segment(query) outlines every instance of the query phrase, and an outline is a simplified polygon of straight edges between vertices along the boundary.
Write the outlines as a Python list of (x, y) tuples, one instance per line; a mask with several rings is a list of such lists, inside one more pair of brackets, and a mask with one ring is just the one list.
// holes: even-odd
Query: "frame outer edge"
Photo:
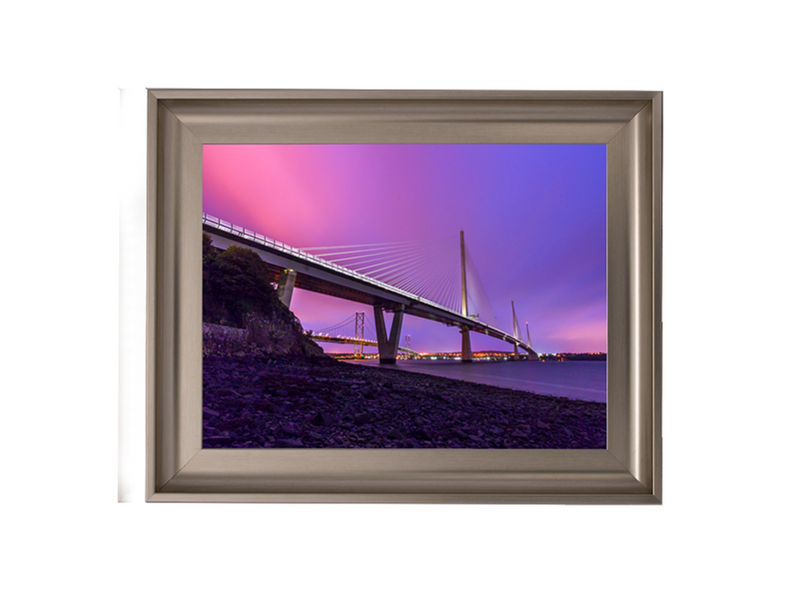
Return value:
[(662, 501), (663, 492), (662, 479), (662, 466), (663, 444), (662, 438), (663, 348), (663, 275), (662, 271), (663, 257), (663, 132), (663, 93), (658, 91), (652, 101), (652, 143), (653, 163), (652, 167), (653, 179), (653, 235), (654, 239), (653, 260), (654, 281), (653, 298), (654, 343), (653, 356), (654, 385), (653, 398), (654, 413), (653, 428), (653, 478), (652, 491), (658, 502)]
[(505, 100), (562, 100), (625, 101), (634, 100), (651, 101), (657, 93), (653, 91), (626, 91), (562, 90), (543, 91), (521, 90), (454, 90), (346, 89), (176, 89), (150, 88), (149, 93), (159, 100), (263, 100), (276, 99), (299, 100), (305, 99), (336, 100), (368, 99), (381, 100)]
[(146, 500), (152, 499), (156, 491), (155, 475), (156, 459), (155, 432), (156, 392), (156, 367), (155, 346), (156, 332), (155, 326), (156, 310), (156, 237), (157, 179), (157, 98), (150, 90), (147, 94), (147, 163), (146, 253), (146, 469), (145, 473), (146, 485)]
[(584, 505), (590, 504), (613, 505), (656, 505), (660, 503), (653, 494), (610, 494), (606, 493), (578, 494), (519, 494), (515, 493), (485, 494), (481, 493), (472, 495), (448, 493), (439, 494), (401, 493), (376, 494), (359, 492), (344, 494), (320, 493), (195, 493), (190, 492), (174, 493), (159, 492), (151, 498), (149, 502), (176, 503), (270, 503), (295, 504), (325, 503), (334, 504), (379, 504), (383, 503), (404, 504), (525, 504)]
[[(649, 493), (604, 494), (600, 493), (528, 494), (421, 494), (401, 492), (377, 497), (357, 491), (349, 494), (269, 493), (159, 492), (200, 450), (200, 408), (188, 413), (185, 402), (197, 395), (200, 400), (200, 386), (187, 381), (193, 365), (193, 339), (201, 336), (200, 324), (195, 335), (178, 337), (192, 331), (193, 316), (177, 316), (179, 305), (184, 311), (194, 279), (183, 277), (176, 267), (194, 263), (193, 253), (200, 257), (200, 241), (196, 251), (184, 251), (193, 235), (178, 222), (193, 223), (192, 196), (200, 193), (200, 183), (191, 182), (193, 160), (200, 166), (201, 142), (162, 101), (173, 98), (255, 98), (247, 95), (267, 93), (267, 98), (310, 98), (309, 93), (315, 98), (364, 98), (373, 94), (349, 90), (346, 96), (327, 96), (328, 91), (225, 91), (218, 97), (211, 91), (160, 91), (148, 90), (148, 192), (147, 363), (147, 438), (146, 501), (294, 502), (473, 502), (630, 503), (655, 504), (661, 502), (661, 425), (660, 421), (661, 357), (661, 93), (585, 93), (588, 100), (644, 99), (647, 103), (607, 146), (607, 160), (616, 157), (629, 176), (624, 183), (626, 229), (631, 238), (626, 247), (627, 284), (625, 335), (631, 342), (626, 376), (629, 405), (619, 420), (623, 446), (609, 445), (609, 452)], [(164, 220), (161, 195), (173, 190), (170, 224)], [(461, 92), (424, 91), (426, 98), (461, 99)], [(534, 93), (541, 99), (569, 99), (561, 93)], [(167, 300), (159, 298), (166, 284), (175, 289)], [(198, 438), (183, 437), (197, 421)], [(198, 157), (192, 158), (186, 147), (198, 145)], [(416, 98), (417, 91), (406, 91), (404, 98)], [(379, 97), (388, 98), (392, 91), (378, 91)], [(491, 93), (484, 100), (507, 98)], [(178, 151), (178, 156), (165, 157), (165, 152)], [(610, 315), (609, 342), (613, 339)], [(165, 335), (170, 345), (162, 346)], [(200, 298), (197, 311), (200, 320)], [(161, 378), (172, 371), (167, 380)]]

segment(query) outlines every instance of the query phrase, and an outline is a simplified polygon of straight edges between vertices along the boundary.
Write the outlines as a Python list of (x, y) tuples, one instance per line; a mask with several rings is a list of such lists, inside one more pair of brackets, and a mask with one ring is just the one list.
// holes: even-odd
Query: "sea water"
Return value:
[[(396, 365), (386, 365), (382, 367), (416, 372), (542, 394), (580, 400), (606, 403), (606, 361), (580, 361), (546, 362), (524, 360), (520, 361), (476, 361), (468, 364), (453, 360), (398, 360)], [(379, 365), (374, 361), (356, 361), (363, 365)]]

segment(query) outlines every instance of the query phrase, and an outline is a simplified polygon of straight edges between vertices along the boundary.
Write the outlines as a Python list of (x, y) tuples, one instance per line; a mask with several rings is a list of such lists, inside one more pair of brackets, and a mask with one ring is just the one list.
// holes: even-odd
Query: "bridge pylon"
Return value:
[(538, 360), (538, 356), (532, 349), (531, 337), (529, 331), (529, 324), (526, 320), (526, 329), (527, 335), (528, 347), (531, 348), (528, 352), (528, 360)]
[[(519, 328), (518, 322), (516, 314), (514, 305), (514, 301), (512, 299), (511, 304), (512, 308), (513, 328), (513, 333), (515, 340), (518, 340), (520, 339)], [(513, 344), (513, 349), (514, 353), (513, 360), (519, 360), (519, 352), (518, 347), (516, 341)]]
[(378, 343), (380, 364), (395, 364), (401, 331), (402, 321), (404, 313), (402, 304), (392, 309), (393, 317), (390, 335), (387, 333), (385, 321), (383, 314), (383, 307), (380, 303), (374, 306), (375, 328)]
[[(467, 290), (466, 267), (464, 231), (460, 230), (460, 237), (461, 275), (462, 309), (462, 315), (468, 318), (468, 301)], [(470, 335), (470, 331), (468, 327), (464, 326), (460, 328), (462, 340), (461, 353), (461, 362), (472, 362), (472, 356)]]
[(365, 312), (355, 312), (355, 337), (354, 352), (355, 356), (359, 355), (362, 359), (364, 352), (363, 348), (365, 324)]

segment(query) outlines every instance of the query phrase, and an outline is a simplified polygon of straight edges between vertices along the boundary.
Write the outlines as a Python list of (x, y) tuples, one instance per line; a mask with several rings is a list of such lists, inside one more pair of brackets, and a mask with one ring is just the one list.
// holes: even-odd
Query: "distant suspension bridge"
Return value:
[[(349, 316), (338, 324), (315, 331), (307, 331), (308, 335), (315, 341), (331, 343), (348, 344), (354, 345), (354, 356), (364, 356), (364, 347), (379, 347), (377, 337), (371, 324), (365, 321), (365, 312), (356, 312), (354, 316)], [(404, 356), (410, 358), (418, 357), (419, 353), (410, 348), (410, 335), (406, 335), (404, 344), (398, 346), (398, 351)]]

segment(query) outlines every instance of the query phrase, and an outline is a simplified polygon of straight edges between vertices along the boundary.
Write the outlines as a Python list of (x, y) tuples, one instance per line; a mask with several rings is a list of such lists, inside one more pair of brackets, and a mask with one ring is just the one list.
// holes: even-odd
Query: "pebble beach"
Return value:
[(206, 355), (203, 366), (203, 447), (208, 448), (453, 448), (516, 449), (600, 449), (606, 447), (606, 405), (543, 395), (435, 376), (343, 363), (325, 356), (270, 356), (259, 353), (235, 355)]

